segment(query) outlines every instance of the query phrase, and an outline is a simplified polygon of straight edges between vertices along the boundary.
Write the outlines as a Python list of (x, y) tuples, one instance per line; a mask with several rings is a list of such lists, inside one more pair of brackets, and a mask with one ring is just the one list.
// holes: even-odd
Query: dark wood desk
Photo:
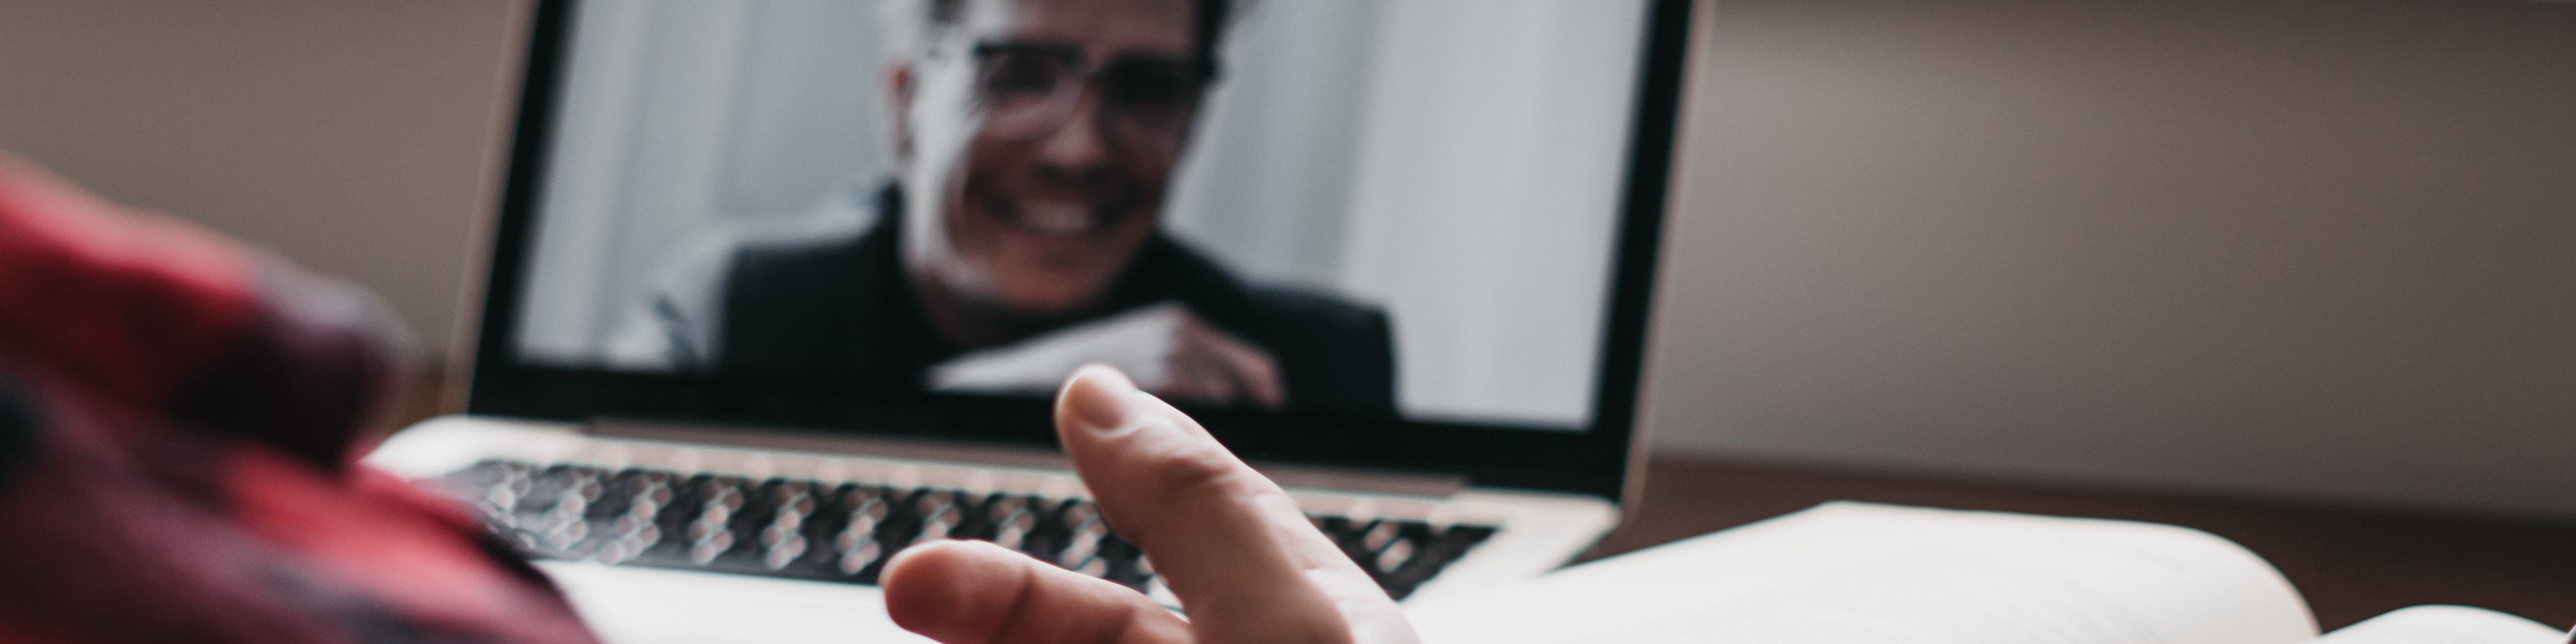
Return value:
[(1708, 460), (1657, 459), (1650, 464), (1646, 493), (1634, 517), (1586, 556), (1607, 556), (1777, 516), (1834, 499), (2145, 521), (2191, 527), (2234, 540), (2274, 564), (2306, 596), (2322, 628), (2335, 629), (2397, 608), (2421, 604), (2459, 604), (2497, 609), (2565, 628), (2576, 622), (2576, 525), (2111, 492), (2101, 492)]

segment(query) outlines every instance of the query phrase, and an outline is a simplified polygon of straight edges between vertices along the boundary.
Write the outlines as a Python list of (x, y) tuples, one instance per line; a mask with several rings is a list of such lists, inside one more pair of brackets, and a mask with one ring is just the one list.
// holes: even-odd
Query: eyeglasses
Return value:
[(1147, 149), (1165, 149), (1176, 146), (1189, 125), (1210, 75), (1205, 65), (1184, 59), (1146, 56), (1119, 57), (1096, 67), (1087, 62), (1079, 49), (1046, 45), (985, 43), (976, 46), (979, 100), (986, 111), (984, 134), (1009, 139), (1034, 139), (1053, 133), (1066, 124), (1095, 80), (1099, 88), (1099, 114), (1106, 132), (1119, 143)]

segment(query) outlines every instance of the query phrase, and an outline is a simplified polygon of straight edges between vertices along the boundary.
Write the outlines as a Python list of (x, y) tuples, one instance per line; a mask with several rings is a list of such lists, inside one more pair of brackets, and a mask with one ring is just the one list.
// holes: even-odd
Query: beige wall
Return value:
[(2435, 0), (1721, 0), (1697, 69), (1669, 246), (1653, 409), (1659, 448), (1809, 461), (2240, 491), (2576, 511), (2576, 55), (2576, 4)]
[(474, 216), (486, 207), (483, 185), (509, 77), (515, 74), (518, 11), (513, 0), (227, 0), (219, 3), (136, 0), (0, 0), (0, 148), (32, 159), (117, 200), (181, 215), (273, 249), (314, 268), (374, 287), (433, 347), (443, 347), (453, 329)]
[[(1659, 449), (1830, 463), (2248, 492), (2576, 512), (2576, 197), (2576, 5), (2455, 0), (1723, 0), (1704, 31), (1676, 196), (1651, 406)], [(513, 0), (147, 2), (140, 0), (11, 0), (0, 4), (0, 142), (122, 200), (185, 214), (377, 288), (435, 342), (448, 334), (513, 51)]]

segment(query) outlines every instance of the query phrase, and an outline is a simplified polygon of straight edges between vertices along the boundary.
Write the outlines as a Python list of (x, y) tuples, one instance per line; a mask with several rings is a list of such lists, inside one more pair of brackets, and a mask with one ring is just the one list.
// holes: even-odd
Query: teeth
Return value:
[(1076, 234), (1087, 232), (1093, 225), (1093, 218), (1090, 209), (1084, 206), (1065, 204), (1032, 204), (1021, 207), (1021, 224), (1039, 232), (1054, 234)]

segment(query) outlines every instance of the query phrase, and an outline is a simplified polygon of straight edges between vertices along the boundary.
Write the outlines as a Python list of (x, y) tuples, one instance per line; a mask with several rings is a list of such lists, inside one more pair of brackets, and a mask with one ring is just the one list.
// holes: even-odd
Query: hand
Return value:
[(1241, 402), (1266, 409), (1278, 409), (1285, 404), (1285, 392), (1275, 360), (1265, 351), (1220, 330), (1183, 311), (1174, 331), (1172, 349), (1165, 359), (1165, 370), (1160, 387), (1152, 388), (1155, 394), (1172, 399), (1225, 404)]
[(938, 391), (996, 394), (1037, 394), (1054, 389), (1064, 377), (1085, 363), (1102, 363), (1125, 370), (1141, 388), (1173, 400), (1222, 405), (1240, 404), (1275, 410), (1285, 405), (1286, 393), (1276, 361), (1269, 353), (1204, 321), (1182, 304), (1164, 304), (1126, 313), (998, 347), (976, 351), (933, 366), (926, 375), (929, 387)]
[(947, 644), (1248, 644), (1258, 642), (1337, 644), (1415, 644), (1415, 634), (1392, 600), (1311, 523), (1280, 488), (1241, 462), (1190, 418), (1135, 386), (1115, 369), (1092, 364), (1078, 370), (1059, 392), (1054, 421), (1066, 450), (1116, 533), (1141, 547), (1189, 613), (1185, 620), (1126, 587), (1063, 569), (985, 542), (945, 541), (913, 547), (896, 556), (882, 577), (889, 613), (899, 626)]

